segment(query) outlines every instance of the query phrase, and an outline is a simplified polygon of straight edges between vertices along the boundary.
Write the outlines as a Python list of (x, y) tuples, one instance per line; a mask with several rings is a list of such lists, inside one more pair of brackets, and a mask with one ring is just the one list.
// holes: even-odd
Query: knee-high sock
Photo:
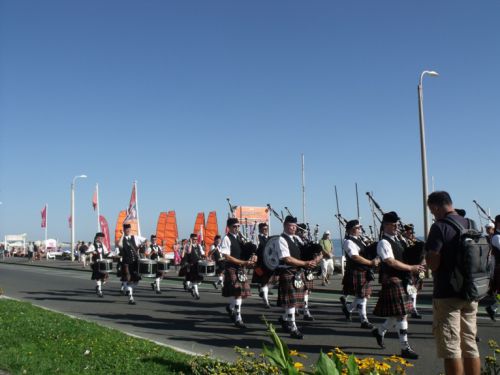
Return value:
[(368, 321), (366, 309), (367, 302), (367, 298), (359, 298), (357, 299), (358, 303), (357, 307), (361, 322)]
[(410, 295), (411, 301), (412, 299), (413, 310), (416, 311), (417, 311), (417, 307), (416, 303), (417, 297), (417, 293), (411, 293)]
[(135, 283), (130, 283), (129, 285), (128, 283), (126, 289), (129, 293), (129, 299), (133, 299), (133, 284)]
[(102, 285), (102, 281), (100, 280), (96, 280), (96, 284), (97, 286), (98, 292), (101, 292), (102, 291), (101, 287)]
[(383, 324), (378, 327), (378, 331), (380, 335), (384, 336), (388, 329), (394, 328), (398, 321), (397, 322), (397, 318), (393, 317), (390, 317), (386, 319)]
[(398, 321), (396, 325), (398, 332), (399, 337), (400, 345), (402, 349), (406, 349), (409, 347), (408, 340), (407, 332), (408, 328), (408, 323), (406, 319), (405, 319)]
[(295, 307), (290, 307), (292, 308), (285, 308), (284, 316), (284, 320), (288, 322), (293, 330), (297, 329), (295, 322)]
[(236, 301), (235, 297), (229, 297), (229, 303), (230, 309), (234, 311), (236, 303)]
[(193, 289), (195, 294), (198, 294), (198, 285), (197, 283), (193, 283)]
[(192, 286), (192, 285), (191, 281), (186, 281), (186, 285), (189, 290)]
[(306, 291), (305, 295), (304, 296), (304, 310), (303, 312), (304, 316), (309, 316), (311, 315), (308, 306), (309, 308), (308, 302), (309, 296), (309, 292)]
[(356, 297), (351, 303), (347, 305), (347, 308), (351, 313), (357, 309), (359, 310), (359, 306), (362, 304), (363, 298), (360, 298)]
[(223, 275), (219, 275), (218, 278), (218, 283), (221, 284), (223, 283)]
[(159, 277), (155, 279), (155, 282), (157, 291), (160, 291), (160, 284), (161, 278)]
[(242, 299), (241, 297), (237, 297), (236, 299), (235, 297), (235, 309), (236, 321), (240, 321), (242, 320), (241, 313)]
[(126, 290), (128, 286), (127, 283), (128, 282), (122, 282), (121, 285), (121, 289), (122, 291)]
[(265, 285), (261, 287), (261, 291), (263, 294), (263, 298), (266, 304), (269, 304), (268, 297), (269, 289), (268, 285)]

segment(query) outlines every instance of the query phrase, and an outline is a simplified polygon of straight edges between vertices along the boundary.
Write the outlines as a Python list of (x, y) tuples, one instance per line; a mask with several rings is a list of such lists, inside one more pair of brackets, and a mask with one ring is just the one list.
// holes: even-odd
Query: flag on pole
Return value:
[(46, 218), (47, 210), (47, 205), (45, 205), (41, 212), (41, 226), (42, 228), (46, 228), (46, 222), (47, 216)]
[(135, 184), (134, 184), (127, 213), (127, 218), (126, 216), (125, 221), (135, 220), (139, 219), (137, 217), (137, 206), (136, 195)]
[(98, 203), (98, 198), (97, 187), (96, 185), (96, 190), (95, 190), (93, 195), (92, 204), (94, 211), (97, 209)]
[(104, 216), (100, 215), (99, 217), (99, 221), (101, 229), (105, 236), (104, 243), (108, 250), (112, 250), (110, 248), (110, 242), (109, 227), (107, 222)]

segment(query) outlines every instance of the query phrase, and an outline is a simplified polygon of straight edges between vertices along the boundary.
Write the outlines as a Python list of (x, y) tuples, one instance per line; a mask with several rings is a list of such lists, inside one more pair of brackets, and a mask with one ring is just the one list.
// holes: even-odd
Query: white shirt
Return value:
[[(385, 262), (386, 260), (390, 258), (394, 258), (394, 256), (391, 244), (387, 241), (387, 240), (383, 239), (378, 242), (377, 247), (377, 254), (381, 259), (381, 260)], [(396, 240), (396, 236), (392, 236), (386, 233), (383, 234), (393, 240)]]
[(92, 253), (97, 253), (99, 257), (99, 259), (102, 259), (109, 254), (108, 250), (104, 244), (102, 244), (102, 248), (100, 247), (96, 249), (94, 245), (95, 244), (91, 244), (86, 252), (87, 254)]
[[(286, 240), (283, 236), (280, 236), (279, 240), (280, 250), (280, 259), (282, 259), (286, 257), (291, 257), (290, 252), (288, 244)], [(284, 235), (289, 237), (292, 241), (297, 240), (298, 244), (303, 244), (302, 240), (296, 235), (289, 235), (285, 233), (283, 233)]]
[[(137, 236), (133, 236), (134, 239), (135, 244), (138, 248), (143, 242), (145, 242), (146, 239), (142, 237)], [(119, 248), (123, 248), (123, 241), (126, 236), (124, 234), (120, 239), (118, 244)], [(132, 236), (133, 235), (131, 235), (129, 236), (128, 237), (131, 238)]]
[(230, 255), (231, 251), (231, 242), (229, 238), (230, 235), (234, 237), (232, 238), (236, 238), (236, 236), (230, 233), (229, 233), (223, 238), (220, 250), (221, 254), (228, 255)]
[(359, 255), (360, 248), (352, 239), (348, 238), (344, 240), (343, 245), (343, 249), (346, 254), (351, 258), (356, 255)]
[(491, 239), (491, 245), (497, 248), (498, 249), (500, 249), (500, 234), (494, 234), (492, 238)]

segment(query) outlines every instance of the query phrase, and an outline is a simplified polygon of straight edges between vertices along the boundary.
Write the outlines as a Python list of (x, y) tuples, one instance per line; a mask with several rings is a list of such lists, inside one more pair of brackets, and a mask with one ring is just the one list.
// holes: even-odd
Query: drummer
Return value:
[(200, 295), (199, 293), (198, 286), (203, 280), (203, 276), (200, 275), (198, 271), (198, 261), (204, 259), (204, 252), (202, 246), (198, 242), (198, 238), (197, 234), (193, 233), (190, 236), (189, 242), (185, 256), (185, 261), (187, 268), (187, 272), (185, 276), (185, 280), (187, 289), (196, 300), (200, 299)]
[(122, 262), (121, 279), (129, 297), (128, 304), (135, 305), (136, 303), (133, 297), (133, 291), (141, 278), (139, 271), (139, 248), (142, 242), (140, 238), (131, 234), (131, 225), (128, 223), (124, 223), (123, 226), (124, 233), (118, 244), (122, 258)]
[(261, 222), (258, 226), (258, 230), (259, 232), (258, 237), (257, 258), (257, 262), (252, 277), (252, 284), (258, 284), (259, 290), (259, 296), (263, 301), (266, 308), (271, 308), (268, 297), (270, 293), (269, 289), (270, 281), (271, 277), (273, 276), (273, 272), (266, 267), (263, 260), (264, 249), (268, 239), (269, 228), (267, 223)]
[(212, 283), (215, 289), (218, 289), (218, 287), (223, 285), (223, 278), (225, 261), (220, 251), (221, 245), (221, 236), (217, 234), (214, 238), (214, 242), (210, 249), (209, 254), (209, 258), (216, 262), (216, 273), (218, 277), (217, 282)]
[(95, 234), (94, 242), (90, 246), (86, 252), (89, 256), (90, 254), (92, 263), (91, 267), (92, 271), (91, 280), (96, 280), (96, 285), (95, 289), (98, 296), (102, 298), (103, 296), (102, 287), (105, 282), (108, 278), (108, 272), (100, 272), (98, 261), (101, 261), (110, 254), (103, 242), (105, 237), (104, 233), (100, 232)]
[[(163, 250), (157, 243), (157, 238), (155, 234), (150, 236), (151, 241), (149, 245), (147, 253), (150, 259), (157, 261), (164, 258)], [(155, 294), (161, 294), (160, 286), (160, 282), (164, 277), (164, 271), (157, 271), (155, 281), (151, 285), (152, 289), (157, 293)]]

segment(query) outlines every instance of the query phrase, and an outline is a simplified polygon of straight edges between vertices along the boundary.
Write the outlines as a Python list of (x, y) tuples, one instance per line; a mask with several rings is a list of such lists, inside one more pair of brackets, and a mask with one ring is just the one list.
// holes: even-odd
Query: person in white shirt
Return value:
[(139, 272), (139, 248), (144, 239), (131, 234), (131, 226), (128, 222), (123, 224), (124, 233), (118, 244), (120, 250), (120, 254), (122, 258), (122, 262), (121, 279), (123, 286), (126, 290), (129, 297), (128, 303), (131, 305), (135, 305), (136, 303), (133, 297), (133, 292), (138, 283), (141, 279)]
[[(92, 273), (91, 280), (96, 280), (96, 285), (95, 289), (98, 296), (102, 298), (103, 296), (102, 287), (109, 276), (109, 273), (111, 270), (110, 264), (112, 264), (111, 260), (106, 259), (110, 253), (106, 247), (103, 242), (105, 237), (104, 233), (98, 232), (95, 236), (93, 244), (92, 243), (85, 253), (91, 255), (92, 267)], [(107, 261), (107, 264), (100, 264), (104, 261)]]
[(413, 265), (411, 266), (403, 262), (403, 247), (398, 238), (397, 238), (399, 218), (396, 212), (392, 211), (384, 214), (382, 220), (383, 234), (382, 238), (377, 245), (377, 254), (382, 259), (381, 270), (381, 290), (374, 311), (374, 315), (386, 318), (385, 322), (372, 330), (372, 333), (375, 337), (379, 346), (385, 349), (384, 340), (384, 336), (388, 329), (396, 328), (398, 333), (401, 349), (401, 357), (411, 359), (418, 359), (418, 354), (409, 346), (407, 333), (408, 329), (407, 313), (411, 312), (413, 306), (404, 287), (407, 287), (406, 283), (410, 278), (410, 273), (418, 273), (424, 271), (424, 267), (420, 265)]
[[(343, 243), (343, 249), (346, 256), (347, 264), (346, 271), (342, 280), (344, 296), (340, 297), (342, 305), (342, 309), (347, 320), (351, 321), (351, 313), (357, 309), (360, 317), (361, 324), (361, 328), (372, 329), (373, 325), (369, 322), (366, 311), (367, 299), (371, 296), (372, 290), (371, 282), (374, 280), (374, 272), (373, 268), (378, 266), (380, 262), (379, 258), (371, 259), (366, 245), (361, 238), (361, 226), (358, 220), (352, 220), (346, 223), (346, 228), (347, 235)], [(352, 303), (348, 304), (345, 297), (343, 297), (351, 294), (355, 299)]]

